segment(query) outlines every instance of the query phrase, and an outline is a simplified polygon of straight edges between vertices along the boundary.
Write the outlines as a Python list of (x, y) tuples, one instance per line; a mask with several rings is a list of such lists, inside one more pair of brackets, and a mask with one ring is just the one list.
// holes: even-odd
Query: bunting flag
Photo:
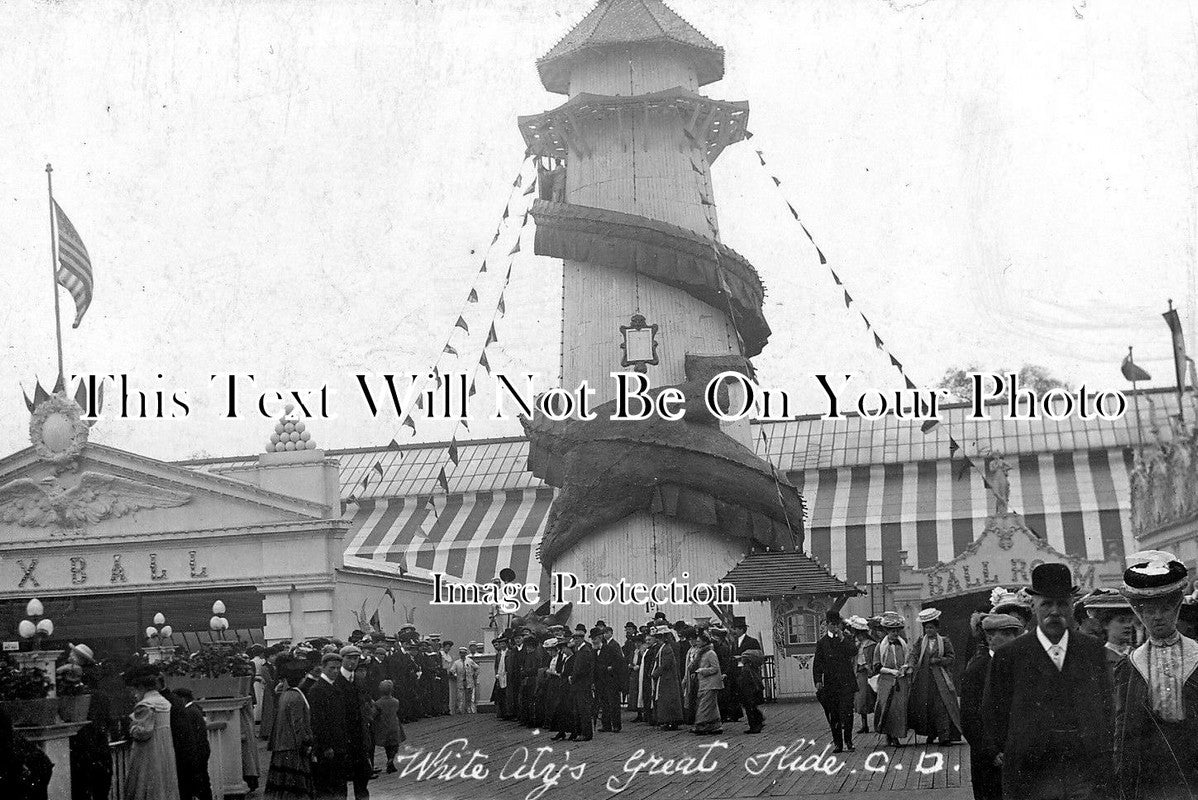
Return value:
[(396, 451), (400, 450), (400, 446), (396, 439), (391, 439), (389, 444), (389, 448)]
[(497, 307), (497, 312), (501, 317), (505, 315), (506, 311), (504, 299), (504, 295), (505, 294), (501, 293), (499, 299)]
[(437, 478), (437, 481), (447, 495), (449, 492), (449, 486), (444, 466), (440, 468)]
[[(436, 502), (435, 496), (430, 496), (427, 502), (427, 504), (432, 510), (435, 519), (439, 518), (439, 513)], [(422, 533), (424, 533), (427, 537), (427, 532), (422, 529)]]
[(511, 249), (508, 254), (510, 256), (514, 255), (520, 251), (520, 241), (518, 236)]
[(470, 431), (469, 425), (467, 420), (463, 419), (459, 421), (459, 423), (466, 431)]
[(77, 231), (57, 202), (52, 200), (56, 219), (58, 260), (56, 272), (56, 282), (66, 288), (74, 300), (76, 307), (76, 316), (72, 326), (77, 329), (91, 303), (93, 291), (93, 280), (92, 267), (87, 251)]
[(485, 369), (488, 375), (491, 375), (491, 368), (488, 360), (486, 354), (485, 349), (480, 356), (479, 365)]
[(535, 191), (537, 183), (537, 178), (535, 177), (530, 181), (529, 185), (523, 194), (526, 196), (531, 194)]
[(479, 275), (487, 272), (487, 264), (486, 260), (484, 260), (479, 271)]
[(1129, 346), (1129, 353), (1124, 359), (1121, 365), (1121, 371), (1124, 378), (1130, 382), (1134, 382), (1147, 381), (1151, 380), (1151, 375), (1133, 361), (1131, 348)]
[(469, 386), (468, 397), (473, 397), (476, 393), (476, 387), (475, 380), (472, 378)]
[(519, 188), (522, 184), (522, 173), (518, 173), (512, 185), (515, 188)]
[(443, 350), (443, 353), (458, 356), (459, 354), (457, 350), (453, 346), (446, 344)]
[(416, 427), (415, 423), (410, 414), (406, 415), (401, 425), (407, 427), (411, 429), (413, 435), (417, 434), (416, 433)]
[(469, 333), (469, 327), (463, 316), (459, 315), (454, 327), (459, 328), (463, 330), (467, 333)]
[(384, 476), (384, 469), (379, 461), (376, 461), (372, 468), (375, 471), (379, 474), (380, 478)]
[(384, 597), (390, 598), (392, 606), (393, 612), (394, 612), (396, 605), (396, 598), (389, 586), (384, 592)]
[(376, 609), (371, 617), (369, 621), (371, 628), (375, 631), (379, 631), (381, 627), (381, 622), (378, 609)]
[[(787, 208), (795, 219), (803, 233), (815, 249), (821, 265), (827, 266), (834, 283), (843, 289), (846, 310), (855, 302), (845, 287), (840, 273), (830, 267), (822, 250), (788, 198), (783, 193), (782, 198)], [(867, 316), (857, 308), (857, 313), (868, 331), (872, 334), (874, 346), (887, 355), (890, 363), (901, 375), (907, 388), (913, 391), (917, 390), (917, 386), (907, 373), (903, 365), (887, 347)], [(947, 435), (951, 459), (960, 451), (962, 463), (957, 479), (976, 466), (965, 452), (959, 441), (952, 436), (950, 431)], [(767, 169), (767, 174), (781, 194), (782, 182), (769, 171), (762, 150), (755, 150), (761, 167)], [(921, 425), (922, 432), (928, 434), (939, 426), (938, 420), (926, 420)], [(988, 491), (997, 494), (986, 478), (984, 472), (978, 471)], [(1170, 325), (1171, 330), (1175, 330), (1175, 324), (1166, 312), (1166, 320)], [(1181, 326), (1177, 322), (1176, 330)], [(1131, 360), (1125, 358), (1125, 364)]]
[[(501, 219), (501, 223), (507, 219), (510, 213), (508, 206), (505, 206), (502, 213)], [(498, 238), (498, 229), (496, 235)]]
[(498, 341), (497, 335), (494, 323), (492, 323), (485, 343), (484, 348)]
[(469, 303), (478, 303), (478, 294), (476, 289), (472, 287), (468, 296), (467, 301)]
[(459, 463), (459, 456), (456, 440), (451, 440), (447, 450), (449, 458), (456, 467)]

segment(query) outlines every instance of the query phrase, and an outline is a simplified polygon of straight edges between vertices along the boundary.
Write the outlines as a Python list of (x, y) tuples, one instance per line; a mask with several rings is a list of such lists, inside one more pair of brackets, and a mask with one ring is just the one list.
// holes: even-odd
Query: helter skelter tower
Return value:
[[(558, 489), (538, 553), (546, 570), (572, 572), (589, 581), (663, 583), (673, 578), (694, 583), (719, 581), (751, 548), (802, 548), (803, 502), (796, 489), (750, 450), (748, 422), (722, 424), (702, 411), (702, 388), (713, 375), (729, 370), (751, 375), (750, 359), (761, 351), (770, 333), (762, 312), (764, 290), (752, 264), (719, 242), (709, 167), (726, 147), (747, 137), (748, 103), (712, 100), (696, 90), (723, 77), (724, 52), (659, 0), (603, 0), (537, 64), (544, 88), (570, 98), (553, 110), (518, 120), (530, 153), (565, 162), (564, 182), (534, 204), (536, 254), (564, 259), (561, 385), (569, 389), (586, 380), (602, 404), (616, 396), (612, 373), (632, 371), (624, 365), (627, 329), (656, 325), (656, 362), (642, 368), (654, 387), (681, 386), (689, 400), (684, 421), (613, 422), (608, 407), (598, 406), (599, 420), (555, 422), (541, 416), (525, 424), (530, 438), (529, 470)], [(587, 623), (638, 615), (630, 609), (576, 607), (574, 618)], [(670, 619), (712, 614), (708, 607), (663, 607)]]

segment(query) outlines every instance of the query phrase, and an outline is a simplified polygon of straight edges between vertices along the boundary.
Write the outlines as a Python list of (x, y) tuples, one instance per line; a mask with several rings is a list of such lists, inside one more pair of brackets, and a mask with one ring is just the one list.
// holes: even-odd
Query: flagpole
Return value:
[[(1137, 437), (1141, 450), (1143, 447), (1142, 425), (1138, 392), (1137, 381), (1132, 379), (1133, 397), (1137, 427)], [(1127, 360), (1132, 363), (1134, 363), (1132, 346), (1129, 346)]]
[(62, 386), (65, 391), (64, 362), (61, 329), (60, 308), (57, 275), (56, 240), (55, 231), (55, 213), (52, 189), (52, 166), (48, 163), (45, 169), (47, 176), (50, 212), (51, 254), (52, 278), (52, 284), (54, 296), (58, 367), (58, 378), (56, 385)]

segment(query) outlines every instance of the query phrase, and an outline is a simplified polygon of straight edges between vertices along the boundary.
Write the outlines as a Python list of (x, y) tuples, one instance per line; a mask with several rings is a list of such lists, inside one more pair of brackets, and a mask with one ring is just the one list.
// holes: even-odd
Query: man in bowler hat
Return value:
[(853, 706), (857, 688), (857, 683), (854, 664), (857, 648), (853, 640), (844, 636), (842, 618), (837, 611), (829, 610), (826, 614), (826, 633), (817, 643), (812, 667), (817, 696), (823, 708), (831, 730), (834, 746), (833, 752), (853, 751)]
[(1000, 749), (1003, 797), (1007, 800), (1083, 800), (1108, 796), (1113, 766), (1113, 689), (1102, 642), (1076, 630), (1072, 600), (1077, 591), (1067, 564), (1042, 564), (1033, 569), (1030, 589), (1037, 626), (1035, 630), (994, 651), (983, 699), (983, 720), (991, 739)]

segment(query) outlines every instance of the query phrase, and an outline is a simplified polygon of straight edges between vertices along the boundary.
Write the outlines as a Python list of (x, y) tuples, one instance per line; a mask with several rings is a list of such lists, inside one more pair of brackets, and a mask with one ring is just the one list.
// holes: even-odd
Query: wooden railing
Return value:
[(125, 785), (127, 781), (131, 748), (131, 740), (120, 740), (109, 744), (113, 770), (112, 779), (109, 795), (109, 800), (123, 800), (125, 793)]

